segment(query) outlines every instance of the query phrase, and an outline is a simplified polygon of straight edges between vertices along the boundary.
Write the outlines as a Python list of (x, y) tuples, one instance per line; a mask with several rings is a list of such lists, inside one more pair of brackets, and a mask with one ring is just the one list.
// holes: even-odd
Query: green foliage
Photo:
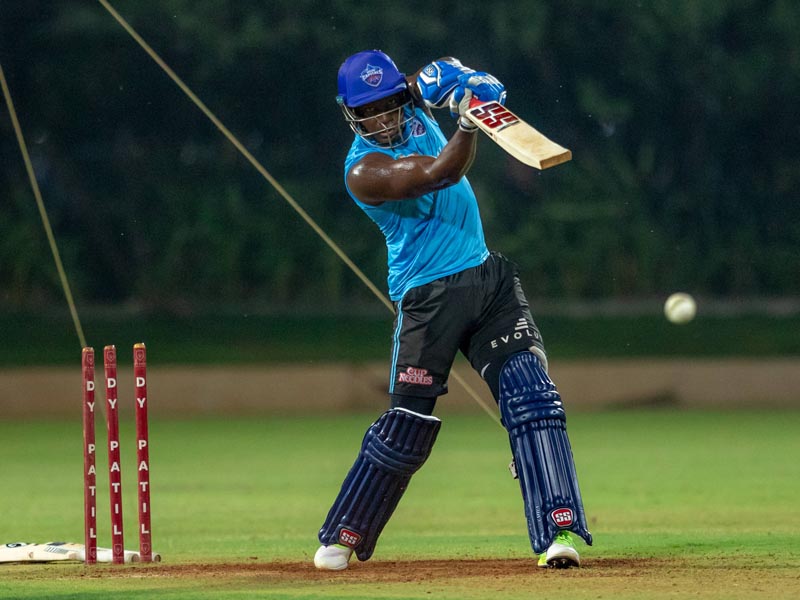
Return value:
[[(147, 344), (154, 364), (214, 364), (339, 363), (389, 362), (392, 341), (392, 318), (390, 314), (366, 312), (361, 315), (265, 314), (231, 313), (182, 316), (111, 311), (100, 311), (82, 320), (88, 344), (98, 349), (108, 344), (127, 349), (139, 341)], [(552, 360), (664, 357), (800, 357), (800, 317), (771, 317), (744, 315), (733, 318), (701, 316), (687, 326), (674, 326), (661, 316), (600, 316), (568, 317), (544, 314), (535, 317)], [(76, 367), (81, 352), (67, 311), (60, 315), (22, 314), (0, 314), (0, 329), (3, 333), (3, 342), (0, 346), (0, 368), (39, 365), (61, 365)]]
[[(336, 70), (347, 54), (377, 46), (393, 55), (402, 69), (410, 72), (433, 57), (451, 53), (476, 68), (493, 71), (509, 88), (509, 107), (573, 150), (574, 162), (542, 173), (521, 166), (485, 139), (469, 177), (478, 191), (490, 246), (514, 258), (532, 295), (583, 298), (647, 296), (682, 288), (709, 295), (798, 295), (800, 265), (800, 140), (794, 106), (800, 94), (800, 5), (789, 0), (643, 2), (633, 5), (598, 2), (565, 3), (546, 0), (483, 3), (460, 11), (458, 2), (406, 2), (402, 11), (387, 3), (329, 2), (243, 2), (120, 0), (114, 6), (380, 288), (384, 288), (385, 255), (380, 234), (347, 197), (340, 172), (350, 136), (333, 103)], [(166, 308), (252, 301), (285, 306), (301, 301), (336, 307), (371, 297), (361, 284), (99, 4), (68, 0), (57, 3), (13, 2), (0, 19), (0, 56), (77, 299), (87, 302), (137, 302)], [(0, 118), (0, 187), (4, 201), (0, 225), (0, 301), (18, 307), (62, 300), (32, 197), (5, 110)], [(439, 117), (446, 129), (453, 127), (446, 112)]]

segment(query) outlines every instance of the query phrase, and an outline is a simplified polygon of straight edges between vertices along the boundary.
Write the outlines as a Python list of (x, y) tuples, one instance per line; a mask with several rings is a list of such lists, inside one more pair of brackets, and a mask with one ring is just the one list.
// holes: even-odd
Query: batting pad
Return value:
[(341, 489), (319, 533), (319, 541), (325, 545), (340, 544), (353, 548), (358, 559), (364, 561), (370, 558), (374, 550), (377, 540), (406, 489), (412, 475), (424, 464), (430, 453), (442, 422), (434, 417), (421, 415), (401, 408), (395, 408), (384, 413), (366, 432), (358, 457), (345, 479)]
[(538, 554), (546, 551), (560, 530), (573, 531), (591, 545), (592, 537), (588, 530), (570, 444), (566, 431), (566, 419), (559, 393), (542, 366), (540, 359), (533, 353), (527, 351), (512, 355), (501, 369), (499, 403), (502, 421), (508, 432), (522, 492), (530, 539), (534, 552)]

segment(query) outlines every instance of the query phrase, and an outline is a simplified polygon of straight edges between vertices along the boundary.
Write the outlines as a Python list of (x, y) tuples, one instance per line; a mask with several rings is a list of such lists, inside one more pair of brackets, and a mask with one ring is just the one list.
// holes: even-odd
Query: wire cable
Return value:
[(1, 64), (0, 67), (0, 83), (6, 101), (13, 126), (40, 215), (54, 260), (63, 291), (65, 295), (76, 332), (82, 349), (87, 346), (83, 330), (72, 294), (68, 280), (60, 255), (49, 219), (36, 178), (28, 151), (16, 113), (8, 85)]

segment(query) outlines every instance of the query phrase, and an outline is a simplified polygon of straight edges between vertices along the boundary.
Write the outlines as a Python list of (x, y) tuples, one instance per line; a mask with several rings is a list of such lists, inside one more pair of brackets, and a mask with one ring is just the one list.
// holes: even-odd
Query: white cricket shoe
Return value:
[(537, 566), (543, 568), (567, 568), (580, 566), (580, 558), (578, 553), (574, 546), (571, 535), (566, 531), (560, 531), (557, 535), (554, 541), (546, 551), (540, 555)]
[(327, 570), (332, 570), (336, 571), (346, 569), (353, 552), (351, 548), (341, 545), (336, 544), (328, 546), (321, 546), (316, 552), (314, 558), (314, 564), (318, 569)]

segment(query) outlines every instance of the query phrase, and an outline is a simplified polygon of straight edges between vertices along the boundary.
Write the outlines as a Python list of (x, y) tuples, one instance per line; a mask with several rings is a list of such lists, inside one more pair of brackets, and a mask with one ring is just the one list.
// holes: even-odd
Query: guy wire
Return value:
[(11, 95), (3, 72), (2, 65), (0, 65), (0, 81), (13, 126), (40, 215), (55, 263), (63, 291), (65, 295), (76, 332), (82, 349), (87, 346), (85, 337), (73, 298), (70, 287), (48, 216), (40, 191), (13, 103)]
[[(315, 221), (245, 147), (238, 139), (215, 115), (134, 29), (106, 0), (97, 0), (190, 99), (263, 177), (303, 219), (328, 246), (393, 314), (395, 308), (391, 302), (325, 232)], [(489, 406), (454, 368), (450, 374), (494, 421), (502, 426), (499, 419)]]

